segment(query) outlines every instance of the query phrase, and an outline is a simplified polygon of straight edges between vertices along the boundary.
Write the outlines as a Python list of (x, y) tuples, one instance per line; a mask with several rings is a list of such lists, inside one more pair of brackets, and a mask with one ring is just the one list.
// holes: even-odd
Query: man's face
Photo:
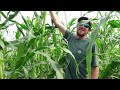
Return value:
[(78, 24), (77, 27), (77, 35), (81, 37), (85, 36), (86, 35), (90, 32), (89, 28), (89, 24), (85, 23), (87, 24)]

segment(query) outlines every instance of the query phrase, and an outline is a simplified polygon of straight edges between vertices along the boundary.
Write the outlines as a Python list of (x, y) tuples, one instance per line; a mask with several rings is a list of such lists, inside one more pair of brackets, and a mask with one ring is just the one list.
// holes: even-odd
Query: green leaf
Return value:
[(27, 28), (29, 28), (29, 26), (26, 19), (25, 20), (24, 16), (20, 13), (23, 20)]
[(24, 37), (25, 35), (22, 30), (18, 25), (16, 25), (17, 29), (18, 29), (16, 34), (18, 35), (17, 38), (18, 40), (19, 36), (20, 38), (21, 32)]
[(38, 51), (49, 48), (48, 46), (40, 46), (40, 47), (35, 50)]
[(67, 53), (69, 53), (73, 58), (74, 60), (75, 58), (71, 51), (66, 48), (60, 48), (62, 49)]
[(56, 72), (57, 79), (63, 79), (63, 75), (60, 67), (58, 63), (54, 61), (45, 53), (39, 52), (41, 51), (37, 51), (33, 53), (44, 55), (43, 56), (47, 57), (47, 59), (50, 63), (52, 67)]
[(34, 11), (34, 14), (37, 18), (39, 16), (36, 11)]
[(68, 23), (67, 26), (69, 29), (72, 25), (76, 24), (74, 23), (77, 18), (75, 18), (71, 19)]
[(16, 59), (16, 63), (15, 66), (16, 64), (15, 69), (17, 69), (22, 65), (24, 58), (23, 60), (22, 56), (24, 52), (24, 44), (20, 43), (20, 45), (18, 47)]
[(0, 39), (0, 45), (4, 50), (5, 46), (4, 42)]
[(120, 20), (112, 20), (107, 23), (111, 25), (111, 27), (116, 28), (120, 28)]
[(22, 65), (23, 67), (30, 59), (31, 61), (32, 57), (34, 57), (35, 53), (31, 51), (29, 54), (29, 51), (26, 55)]
[(20, 25), (23, 29), (28, 30), (28, 27), (23, 24), (18, 23), (17, 21), (11, 20), (9, 21), (16, 23), (18, 25)]
[[(76, 72), (77, 78), (79, 78), (78, 74), (80, 74), (79, 69), (79, 65), (76, 60), (74, 56), (71, 51), (66, 48), (60, 48), (63, 50), (67, 53), (69, 53), (72, 57), (74, 59), (72, 59), (76, 67)], [(68, 63), (69, 63), (69, 62), (68, 61)]]
[(8, 20), (6, 19), (1, 25), (0, 23), (0, 28), (1, 28), (7, 24)]
[(0, 13), (1, 13), (3, 17), (7, 19), (8, 18), (1, 10)]
[(113, 11), (110, 11), (107, 16), (101, 18), (100, 22), (100, 26), (101, 26), (108, 20), (110, 15)]
[(25, 79), (29, 79), (29, 74), (27, 69), (23, 66), (24, 76), (25, 74)]
[[(86, 53), (86, 61), (87, 67), (88, 77), (90, 80), (91, 76), (91, 68), (92, 54), (92, 47), (98, 36), (98, 32), (99, 28), (98, 26), (95, 31), (92, 32), (91, 36), (91, 40), (87, 48)], [(103, 26), (104, 23), (108, 20), (110, 15), (112, 12), (112, 11), (108, 13), (105, 17), (100, 19), (100, 24), (99, 25), (100, 27)]]
[(12, 18), (16, 17), (19, 12), (20, 11), (15, 11), (14, 14), (10, 15), (9, 16), (9, 20), (14, 19)]
[(0, 79), (3, 79), (3, 61), (1, 57), (0, 58)]
[(21, 32), (18, 30), (16, 33), (16, 39), (19, 39), (21, 35)]
[(92, 21), (95, 20), (100, 20), (97, 18), (93, 18)]

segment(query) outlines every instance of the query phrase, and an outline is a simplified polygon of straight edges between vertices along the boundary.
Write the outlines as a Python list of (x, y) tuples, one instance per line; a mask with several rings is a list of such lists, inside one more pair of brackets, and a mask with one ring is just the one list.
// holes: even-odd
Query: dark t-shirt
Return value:
[[(78, 66), (78, 68), (76, 69), (76, 65), (74, 60), (72, 56), (71, 55), (67, 53), (66, 57), (67, 63), (68, 61), (68, 66), (65, 71), (65, 79), (87, 79), (88, 77), (87, 71), (86, 68), (86, 50), (89, 44), (90, 40), (91, 39), (80, 40), (82, 39), (77, 39), (74, 33), (71, 32), (67, 30), (64, 35), (64, 37), (68, 42), (68, 47), (70, 51), (71, 51), (74, 56)], [(97, 55), (93, 55), (92, 58), (91, 67), (98, 66), (99, 62), (98, 64), (98, 59)], [(97, 53), (97, 46), (98, 45), (94, 44), (92, 49), (92, 53), (95, 53), (93, 54)], [(78, 71), (79, 69), (79, 73), (76, 73), (76, 70)]]

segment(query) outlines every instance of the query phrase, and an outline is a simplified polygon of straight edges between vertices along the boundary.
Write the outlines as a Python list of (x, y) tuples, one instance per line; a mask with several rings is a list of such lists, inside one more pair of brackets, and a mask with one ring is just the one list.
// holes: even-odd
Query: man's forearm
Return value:
[(66, 31), (67, 28), (62, 24), (55, 11), (49, 11), (51, 18), (55, 25), (55, 27), (56, 25), (63, 34), (64, 35)]
[(91, 79), (98, 79), (99, 75), (99, 67), (93, 67), (92, 70), (91, 75)]
[(51, 18), (55, 25), (58, 26), (58, 24), (61, 24), (61, 22), (58, 17), (56, 13), (56, 11), (49, 11)]

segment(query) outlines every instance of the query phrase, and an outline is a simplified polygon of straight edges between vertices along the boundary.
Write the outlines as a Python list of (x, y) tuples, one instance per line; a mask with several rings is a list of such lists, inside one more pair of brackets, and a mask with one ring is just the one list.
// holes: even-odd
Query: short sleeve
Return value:
[(74, 36), (74, 34), (68, 30), (67, 29), (63, 37), (68, 41)]
[(98, 54), (98, 49), (97, 44), (94, 44), (92, 50), (92, 61), (91, 65), (92, 67), (97, 66), (99, 66), (99, 60), (98, 62), (99, 58), (97, 54)]

